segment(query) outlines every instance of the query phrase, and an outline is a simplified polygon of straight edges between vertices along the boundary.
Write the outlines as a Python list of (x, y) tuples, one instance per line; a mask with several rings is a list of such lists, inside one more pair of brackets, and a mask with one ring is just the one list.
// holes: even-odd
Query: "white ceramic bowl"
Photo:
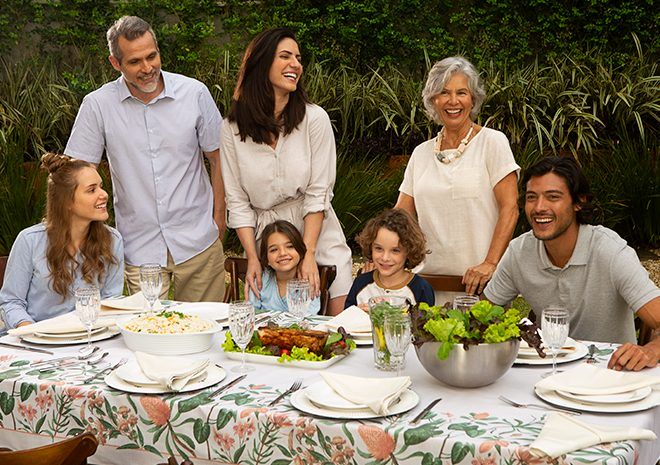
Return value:
[(208, 350), (212, 344), (214, 334), (218, 332), (223, 328), (215, 322), (211, 321), (212, 327), (206, 331), (193, 333), (167, 334), (160, 334), (142, 333), (130, 331), (125, 328), (126, 322), (118, 325), (121, 331), (126, 346), (133, 351), (139, 351), (157, 355), (181, 355), (202, 352)]

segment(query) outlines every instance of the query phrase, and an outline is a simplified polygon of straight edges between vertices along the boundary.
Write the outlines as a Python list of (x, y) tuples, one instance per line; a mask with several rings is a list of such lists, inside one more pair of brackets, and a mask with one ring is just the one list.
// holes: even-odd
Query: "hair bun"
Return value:
[(50, 174), (54, 173), (63, 166), (71, 161), (71, 158), (65, 155), (49, 152), (43, 155), (41, 159), (41, 166), (47, 170)]

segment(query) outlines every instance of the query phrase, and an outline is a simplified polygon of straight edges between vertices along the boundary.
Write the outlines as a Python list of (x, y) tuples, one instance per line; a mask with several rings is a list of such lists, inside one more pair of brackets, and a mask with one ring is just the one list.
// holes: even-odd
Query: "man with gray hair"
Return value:
[[(174, 285), (174, 299), (184, 301), (220, 301), (224, 293), (224, 255), (221, 242), (226, 226), (226, 208), (219, 153), (221, 115), (206, 86), (195, 79), (161, 70), (161, 60), (156, 38), (150, 25), (139, 17), (125, 16), (115, 22), (107, 32), (110, 64), (122, 75), (116, 80), (108, 83), (84, 97), (65, 151), (67, 155), (98, 164), (105, 150), (108, 159), (112, 178), (116, 224), (124, 239), (127, 284), (131, 293), (139, 291), (139, 265), (147, 263), (158, 263), (163, 267), (164, 283), (160, 297), (165, 297), (172, 280)], [(206, 171), (202, 154), (208, 159), (210, 168), (210, 181)]]

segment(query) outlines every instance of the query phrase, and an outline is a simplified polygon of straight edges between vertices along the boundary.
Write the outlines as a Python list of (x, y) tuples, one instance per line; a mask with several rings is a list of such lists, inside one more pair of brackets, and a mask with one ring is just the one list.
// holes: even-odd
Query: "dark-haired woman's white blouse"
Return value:
[(318, 264), (337, 266), (337, 276), (330, 289), (330, 295), (334, 297), (348, 294), (352, 281), (351, 254), (340, 224), (331, 204), (336, 173), (336, 152), (334, 136), (328, 115), (320, 106), (308, 104), (304, 119), (292, 133), (280, 136), (274, 149), (267, 144), (257, 144), (249, 136), (243, 143), (240, 139), (237, 125), (225, 120), (221, 132), (221, 146), (222, 168), (228, 211), (228, 226), (234, 229), (244, 227), (253, 227), (258, 244), (265, 226), (278, 219), (287, 220), (303, 232), (305, 216), (310, 213), (324, 212), (324, 220), (317, 244), (315, 257)]

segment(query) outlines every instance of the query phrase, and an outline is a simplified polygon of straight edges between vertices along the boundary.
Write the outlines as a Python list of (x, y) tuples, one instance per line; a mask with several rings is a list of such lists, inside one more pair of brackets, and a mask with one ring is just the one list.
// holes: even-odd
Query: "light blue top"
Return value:
[[(250, 292), (249, 299), (255, 309), (272, 311), (287, 312), (288, 308), (286, 296), (280, 297), (276, 279), (274, 273), (267, 270), (262, 273), (262, 288), (260, 292), (260, 300)], [(311, 301), (307, 314), (318, 314), (320, 310), (320, 298), (318, 297)]]
[(123, 77), (108, 83), (85, 97), (81, 105), (64, 153), (98, 165), (105, 150), (109, 162), (112, 181), (116, 224), (124, 240), (126, 264), (138, 266), (152, 261), (166, 267), (168, 250), (176, 265), (184, 262), (206, 250), (218, 239), (218, 230), (213, 218), (213, 194), (202, 152), (213, 152), (219, 148), (222, 118), (208, 88), (200, 81), (180, 75), (163, 71), (164, 91), (147, 104), (132, 96)]
[[(48, 241), (44, 223), (40, 223), (25, 229), (17, 236), (9, 256), (3, 285), (0, 291), (0, 306), (4, 312), (4, 318), (8, 328), (14, 328), (20, 323), (26, 321), (34, 322), (51, 318), (75, 310), (74, 289), (89, 285), (82, 278), (79, 268), (75, 269), (75, 277), (65, 300), (51, 288), (50, 272), (46, 257), (46, 250)], [(117, 296), (122, 294), (124, 281), (124, 260), (122, 239), (118, 231), (106, 225), (113, 237), (113, 253), (118, 263), (107, 267), (103, 283), (99, 284), (101, 298)]]

